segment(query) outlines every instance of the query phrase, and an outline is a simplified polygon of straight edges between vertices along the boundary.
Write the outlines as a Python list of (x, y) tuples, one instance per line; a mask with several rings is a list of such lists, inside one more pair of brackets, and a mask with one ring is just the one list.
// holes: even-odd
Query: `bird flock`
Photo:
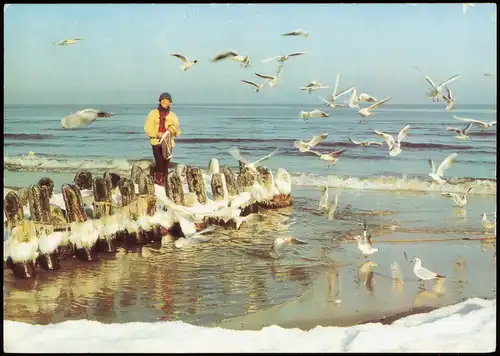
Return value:
[[(390, 100), (390, 96), (380, 100), (372, 95), (362, 92), (358, 95), (356, 85), (350, 85), (340, 91), (341, 73), (337, 73), (333, 92), (329, 100), (319, 97), (323, 105), (333, 110), (340, 108), (356, 109), (361, 119), (359, 123), (366, 123), (375, 116), (375, 111)], [(277, 62), (278, 68), (274, 74), (253, 73), (263, 81), (241, 79), (240, 81), (249, 86), (257, 93), (262, 92), (267, 87), (276, 88), (282, 76), (286, 62), (297, 57), (307, 56), (307, 52), (295, 52), (289, 54), (270, 57), (262, 60), (263, 63)], [(424, 78), (430, 87), (427, 96), (433, 102), (437, 103), (443, 100), (446, 105), (443, 109), (447, 112), (453, 112), (456, 100), (449, 86), (459, 78), (461, 74), (455, 74), (437, 84), (435, 81), (418, 68), (414, 67)], [(373, 145), (381, 146), (385, 142), (388, 148), (389, 157), (399, 156), (403, 151), (402, 142), (408, 135), (411, 125), (406, 125), (399, 132), (396, 138), (391, 134), (374, 129), (374, 134), (383, 139), (383, 142), (365, 140), (361, 141), (348, 137), (349, 142), (366, 150)], [(328, 138), (328, 132), (313, 137), (309, 142), (295, 140), (292, 145), (302, 153), (315, 155), (333, 166), (346, 150), (322, 153), (312, 149)], [(469, 118), (464, 118), (452, 115), (457, 120), (468, 123), (464, 128), (446, 127), (446, 132), (454, 132), (458, 140), (469, 140), (468, 132), (476, 125), (483, 130), (496, 125), (496, 121), (485, 122)], [(436, 170), (433, 159), (427, 160), (432, 170), (429, 174), (433, 181), (442, 186), (448, 182), (443, 173), (457, 161), (457, 153), (453, 153), (444, 159)], [(210, 61), (214, 63), (233, 61), (238, 62), (244, 70), (251, 66), (250, 56), (231, 50), (218, 53)], [(63, 119), (63, 127), (70, 128), (76, 126), (72, 121), (79, 121), (74, 118), (87, 116), (86, 122), (90, 123), (99, 117), (105, 117), (113, 115), (99, 110), (85, 109)], [(328, 202), (328, 187), (324, 187), (323, 193), (318, 207), (331, 221), (338, 206), (338, 195), (335, 196), (333, 203)], [(361, 254), (367, 256), (379, 251), (372, 246), (371, 235), (367, 234), (366, 223), (363, 235), (355, 236)], [(278, 152), (273, 152), (252, 163), (244, 158), (237, 147), (233, 147), (228, 151), (232, 156), (250, 169), (255, 171), (258, 166)], [(415, 258), (413, 271), (419, 279), (425, 280), (443, 277), (424, 268), (419, 258)], [(457, 206), (462, 207), (467, 204), (467, 195), (473, 187), (469, 187), (461, 194), (445, 192), (440, 193), (445, 197), (451, 198)], [(169, 55), (182, 61), (181, 71), (191, 70), (199, 64), (199, 60), (190, 60), (186, 55), (179, 53), (173, 53)], [(326, 111), (316, 109), (309, 112), (301, 111), (299, 117), (305, 122), (313, 118), (326, 118), (330, 116)], [(330, 88), (315, 79), (297, 89), (310, 94), (314, 91)], [(309, 32), (300, 29), (280, 35), (286, 37), (302, 37), (306, 39), (310, 37)], [(485, 230), (496, 228), (496, 213), (494, 223), (488, 221), (486, 214), (482, 214), (481, 224)], [(61, 46), (73, 44), (84, 39), (78, 37), (57, 42)], [(301, 243), (296, 240), (285, 241), (277, 240), (272, 245), (280, 245), (288, 243)], [(474, 4), (463, 3), (462, 6), (464, 15)], [(342, 103), (338, 100), (348, 94), (349, 98)], [(361, 108), (360, 103), (369, 103), (369, 107)], [(495, 78), (493, 74), (485, 73), (485, 77)]]

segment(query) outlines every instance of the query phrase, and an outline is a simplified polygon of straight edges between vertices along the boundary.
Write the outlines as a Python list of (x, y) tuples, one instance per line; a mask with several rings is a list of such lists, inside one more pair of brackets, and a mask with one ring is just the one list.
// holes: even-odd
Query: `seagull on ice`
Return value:
[(181, 54), (177, 53), (173, 53), (169, 55), (172, 56), (179, 58), (183, 63), (183, 66), (181, 66), (181, 69), (184, 71), (188, 70), (191, 67), (197, 63), (198, 63), (198, 60), (195, 60), (191, 61), (185, 56)]
[(114, 116), (116, 113), (110, 113), (99, 110), (89, 108), (87, 109), (81, 110), (74, 113), (63, 118), (61, 122), (63, 128), (74, 128), (80, 126), (87, 126), (92, 123), (99, 118), (106, 117)]
[(428, 164), (430, 165), (431, 169), (431, 173), (429, 173), (429, 176), (435, 181), (439, 184), (443, 184), (447, 181), (443, 179), (444, 171), (451, 167), (456, 160), (458, 153), (454, 153), (450, 155), (439, 165), (437, 171), (434, 164), (434, 161), (431, 159), (428, 160)]
[(333, 93), (332, 94), (332, 102), (334, 102), (340, 97), (352, 91), (355, 87), (354, 85), (347, 88), (341, 91), (338, 91), (339, 86), (341, 77), (341, 73), (339, 72), (336, 78), (336, 81)]
[(380, 101), (376, 102), (370, 106), (369, 107), (360, 109), (358, 112), (361, 116), (367, 118), (373, 116), (374, 114), (371, 110), (378, 108), (380, 106), (392, 98), (390, 97), (387, 98)]
[(389, 152), (390, 156), (396, 156), (400, 154), (402, 152), (401, 147), (401, 143), (403, 139), (407, 137), (409, 128), (410, 128), (410, 125), (407, 125), (403, 128), (402, 128), (398, 134), (397, 141), (395, 141), (392, 135), (384, 133), (380, 131), (376, 130), (374, 130), (375, 132), (378, 136), (383, 138), (387, 144), (389, 148)]
[(280, 65), (276, 74), (277, 75), (272, 76), (268, 75), (264, 75), (257, 73), (253, 73), (256, 75), (261, 78), (266, 79), (268, 83), (271, 87), (275, 87), (279, 79), (283, 69), (283, 65)]
[(307, 39), (309, 36), (309, 35), (306, 31), (299, 29), (294, 31), (282, 34), (282, 36), (302, 36)]
[(487, 219), (487, 215), (486, 213), (482, 213), (482, 217), (481, 224), (483, 228), (483, 232), (486, 233), (489, 231), (487, 230), (496, 229), (496, 222), (491, 222)]
[(309, 151), (318, 144), (323, 141), (328, 137), (328, 133), (323, 133), (325, 134), (318, 135), (313, 137), (309, 142), (305, 142), (301, 140), (295, 141), (294, 142), (294, 147), (296, 147), (301, 152), (305, 152)]
[(372, 242), (371, 239), (371, 234), (367, 234), (367, 230), (366, 223), (364, 225), (363, 237), (360, 236), (362, 235), (358, 235), (354, 237), (358, 244), (358, 248), (365, 257), (372, 254), (380, 250), (377, 248), (373, 248)]
[(323, 154), (319, 152), (311, 150), (308, 152), (310, 152), (318, 156), (319, 156), (319, 158), (328, 162), (329, 162), (328, 167), (330, 167), (330, 165), (335, 166), (335, 163), (345, 151), (344, 149), (341, 150), (332, 152), (332, 153), (327, 154)]
[(216, 55), (212, 60), (213, 63), (230, 58), (236, 61), (240, 62), (242, 67), (245, 68), (249, 66), (250, 62), (249, 56), (243, 56), (233, 51), (226, 51), (228, 52), (223, 52)]
[(462, 10), (464, 14), (466, 14), (469, 7), (473, 7), (476, 5), (472, 3), (462, 3)]
[(336, 210), (338, 206), (338, 195), (336, 194), (334, 198), (334, 202), (332, 203), (328, 202), (328, 186), (324, 186), (323, 191), (323, 193), (319, 203), (318, 210), (320, 210), (324, 212), (328, 219), (329, 220), (333, 220), (333, 217)]
[(264, 85), (262, 84), (258, 84), (252, 81), (242, 80), (241, 81), (241, 82), (251, 85), (255, 87), (255, 91), (258, 92), (264, 88)]
[(469, 122), (463, 129), (452, 127), (446, 127), (446, 131), (452, 131), (456, 133), (456, 138), (462, 140), (467, 140), (470, 138), (467, 134), (470, 128), (472, 127), (473, 123), (474, 122)]
[(492, 126), (497, 124), (496, 120), (494, 121), (489, 122), (485, 122), (473, 119), (460, 117), (453, 115), (454, 118), (461, 121), (476, 123), (480, 128), (484, 129), (492, 127)]
[(456, 205), (460, 207), (464, 207), (467, 203), (467, 195), (473, 187), (469, 187), (461, 196), (459, 194), (451, 192), (442, 192), (441, 194), (442, 196), (451, 198)]
[(83, 40), (83, 38), (71, 38), (73, 39), (68, 39), (59, 41), (53, 44), (61, 46), (66, 45), (74, 44), (78, 41)]
[(366, 151), (368, 146), (373, 145), (378, 145), (382, 146), (383, 144), (382, 142), (370, 141), (356, 141), (352, 139), (350, 137), (348, 138), (351, 143), (362, 146), (364, 151)]
[(420, 259), (418, 258), (414, 258), (414, 260), (409, 262), (414, 262), (413, 272), (421, 281), (430, 280), (438, 278), (445, 278), (445, 276), (440, 275), (427, 269), (423, 267)]
[(310, 118), (316, 118), (325, 117), (329, 117), (329, 114), (323, 111), (317, 109), (310, 112), (302, 111), (301, 110), (300, 116), (304, 121), (308, 120)]
[(246, 168), (247, 167), (258, 174), (257, 167), (259, 166), (265, 161), (267, 160), (279, 151), (278, 149), (271, 153), (261, 158), (254, 162), (250, 163), (249, 162), (246, 158), (242, 156), (238, 148), (238, 147), (235, 146), (231, 148), (228, 151), (235, 159), (244, 163)]
[(302, 55), (306, 54), (306, 52), (296, 52), (286, 55), (273, 57), (271, 58), (264, 59), (262, 62), (266, 63), (277, 59), (277, 62), (283, 63), (289, 59), (290, 59), (290, 57)]
[(443, 81), (438, 85), (435, 84), (430, 77), (423, 73), (419, 68), (415, 67), (415, 68), (418, 72), (424, 76), (427, 81), (432, 87), (432, 88), (429, 93), (429, 97), (431, 97), (432, 101), (436, 102), (439, 101), (439, 98), (442, 94), (442, 89), (448, 84), (452, 82), (457, 79), (460, 75), (461, 74), (457, 74)]
[(338, 107), (344, 107), (347, 105), (343, 104), (338, 104), (333, 101), (328, 101), (322, 98), (322, 97), (318, 97), (325, 103), (325, 105), (330, 107), (330, 108), (334, 109)]

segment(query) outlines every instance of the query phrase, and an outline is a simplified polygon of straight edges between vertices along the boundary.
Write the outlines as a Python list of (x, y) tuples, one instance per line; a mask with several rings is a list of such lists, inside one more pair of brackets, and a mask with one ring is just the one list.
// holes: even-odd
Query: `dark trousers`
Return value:
[(153, 157), (154, 155), (155, 163), (155, 172), (158, 173), (163, 173), (166, 177), (168, 174), (168, 167), (170, 160), (170, 159), (166, 160), (163, 155), (161, 145), (152, 145)]

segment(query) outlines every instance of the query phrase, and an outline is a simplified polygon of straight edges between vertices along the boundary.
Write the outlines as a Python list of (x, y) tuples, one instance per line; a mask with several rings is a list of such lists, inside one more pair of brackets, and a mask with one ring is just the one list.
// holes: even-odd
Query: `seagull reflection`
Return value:
[(460, 217), (466, 220), (467, 216), (467, 209), (464, 207), (454, 207), (454, 209), (453, 210), (456, 217)]
[(467, 272), (466, 270), (467, 264), (466, 260), (462, 257), (457, 257), (454, 262), (453, 265), (452, 281), (454, 285), (454, 289), (460, 289), (466, 286), (467, 284)]
[(417, 292), (414, 303), (415, 306), (425, 306), (431, 300), (435, 300), (440, 297), (442, 297), (445, 293), (445, 289), (444, 284), (446, 280), (445, 278), (438, 278), (434, 280), (432, 287), (430, 291), (425, 289), (424, 285), (420, 284), (420, 288)]
[(402, 272), (400, 267), (398, 263), (397, 262), (393, 262), (392, 264), (391, 262), (391, 273), (393, 281), (393, 289), (397, 291), (398, 292), (402, 292), (404, 284)]
[(371, 261), (367, 261), (365, 262), (359, 266), (358, 271), (357, 283), (359, 284), (362, 281), (367, 290), (373, 293), (373, 284), (374, 286), (375, 282), (373, 279), (373, 267), (377, 266), (379, 265)]
[[(334, 265), (327, 269), (326, 274), (327, 281), (328, 285), (327, 297), (327, 301), (330, 302), (333, 300), (336, 305), (340, 305), (342, 301), (340, 298), (341, 287), (340, 282), (340, 269)], [(335, 298), (333, 294), (335, 289)]]

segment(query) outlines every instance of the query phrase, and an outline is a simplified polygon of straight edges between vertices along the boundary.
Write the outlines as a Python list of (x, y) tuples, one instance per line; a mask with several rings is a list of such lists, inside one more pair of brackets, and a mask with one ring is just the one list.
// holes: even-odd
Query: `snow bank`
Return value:
[(486, 300), (473, 298), (464, 302), (435, 310), (429, 313), (409, 316), (398, 320), (389, 326), (376, 323), (345, 327), (317, 327), (308, 331), (302, 331), (298, 329), (286, 329), (276, 326), (267, 327), (259, 331), (241, 331), (195, 326), (181, 322), (171, 322), (108, 324), (88, 320), (68, 321), (62, 323), (43, 326), (4, 320), (4, 352), (46, 353), (57, 352), (73, 353), (108, 352), (136, 353), (235, 352), (493, 352), (496, 345), (496, 300)]

